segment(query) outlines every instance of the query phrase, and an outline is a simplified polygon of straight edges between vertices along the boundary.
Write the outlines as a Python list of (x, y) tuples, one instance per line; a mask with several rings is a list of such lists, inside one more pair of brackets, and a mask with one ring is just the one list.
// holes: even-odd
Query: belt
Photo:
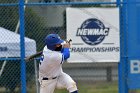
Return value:
[(49, 80), (56, 79), (58, 77), (49, 78), (45, 77), (44, 76), (42, 80)]

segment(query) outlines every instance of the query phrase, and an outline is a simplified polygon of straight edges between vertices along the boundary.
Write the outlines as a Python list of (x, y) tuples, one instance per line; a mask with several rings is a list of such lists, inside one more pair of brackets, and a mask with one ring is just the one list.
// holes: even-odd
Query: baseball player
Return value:
[(56, 87), (57, 88), (66, 88), (69, 92), (70, 93), (78, 93), (76, 84), (72, 78), (67, 74), (63, 72), (62, 67), (63, 62), (69, 58), (70, 57), (70, 53), (69, 49), (70, 47), (70, 43), (68, 42), (64, 43), (64, 39), (63, 41), (57, 34), (49, 34), (47, 37), (46, 35), (45, 42), (46, 45), (43, 50), (42, 55), (39, 66), (39, 75), (40, 89), (40, 93), (53, 93)]

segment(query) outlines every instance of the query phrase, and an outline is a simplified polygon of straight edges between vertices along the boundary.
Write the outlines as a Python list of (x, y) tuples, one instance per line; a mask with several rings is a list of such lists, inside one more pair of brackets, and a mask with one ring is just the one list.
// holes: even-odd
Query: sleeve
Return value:
[(70, 53), (69, 48), (63, 48), (61, 52), (62, 54), (63, 59), (66, 60), (70, 57)]

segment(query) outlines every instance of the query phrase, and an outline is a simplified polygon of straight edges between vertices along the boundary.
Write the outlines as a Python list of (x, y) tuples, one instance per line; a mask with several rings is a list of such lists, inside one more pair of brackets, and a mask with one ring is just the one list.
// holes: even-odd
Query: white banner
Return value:
[(67, 39), (72, 39), (71, 54), (71, 56), (68, 61), (71, 62), (119, 62), (120, 60), (120, 53), (119, 26), (119, 9), (117, 8), (67, 8), (66, 11), (67, 17), (66, 15), (67, 21)]

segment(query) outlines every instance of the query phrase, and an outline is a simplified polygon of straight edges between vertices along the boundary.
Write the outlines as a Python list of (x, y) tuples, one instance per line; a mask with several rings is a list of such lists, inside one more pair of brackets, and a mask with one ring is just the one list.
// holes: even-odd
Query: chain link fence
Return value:
[[(24, 8), (25, 14), (25, 36), (27, 39), (27, 44), (25, 39), (25, 48), (28, 49), (32, 49), (29, 51), (33, 51), (32, 50), (35, 45), (37, 47), (33, 50), (40, 51), (43, 49), (44, 45), (44, 39), (47, 34), (54, 33), (59, 34), (61, 38), (65, 40), (66, 38), (66, 8), (69, 7), (75, 7), (79, 8), (83, 7), (115, 7), (116, 5), (112, 3), (113, 4), (105, 4), (101, 3), (99, 4), (97, 3), (93, 4), (93, 2), (111, 2), (111, 0), (58, 0), (24, 0), (25, 4)], [(3, 37), (4, 38), (0, 39), (2, 41), (0, 45), (0, 53), (6, 56), (0, 56), (1, 57), (0, 66), (0, 93), (21, 93), (21, 79), (20, 73), (21, 75), (20, 56), (20, 41), (16, 39), (19, 38), (19, 7), (18, 5), (19, 1), (17, 0), (0, 0), (0, 31), (4, 31), (4, 30), (8, 31), (2, 35)], [(118, 64), (116, 63), (64, 63), (63, 67), (65, 72), (71, 76), (74, 80), (80, 84), (81, 84), (82, 81), (85, 86), (85, 87), (80, 87), (79, 91), (82, 93), (83, 92), (89, 93), (93, 93), (93, 91), (91, 92), (82, 90), (87, 88), (86, 85), (94, 82), (94, 84), (90, 86), (92, 86), (97, 84), (97, 86), (99, 81), (99, 87), (102, 83), (107, 82), (113, 82), (113, 84), (117, 85), (118, 75)], [(38, 61), (34, 60), (34, 61), (27, 63), (26, 64), (26, 69), (27, 93), (38, 93), (38, 86), (39, 86), (37, 78), (38, 78)], [(115, 90), (111, 90), (111, 91), (115, 91), (115, 93), (118, 91), (115, 85)], [(5, 47), (6, 44), (12, 47)], [(30, 55), (30, 53), (28, 54), (26, 50), (26, 55)], [(102, 91), (99, 93), (103, 93), (106, 91)], [(9, 51), (8, 50), (9, 48), (13, 50)], [(9, 53), (5, 54), (4, 53), (4, 52), (8, 52)], [(92, 1), (92, 4), (88, 3)], [(9, 33), (10, 30), (12, 33)], [(6, 35), (8, 33), (10, 34)], [(56, 93), (58, 93), (57, 90)], [(111, 83), (106, 83), (109, 84)]]

